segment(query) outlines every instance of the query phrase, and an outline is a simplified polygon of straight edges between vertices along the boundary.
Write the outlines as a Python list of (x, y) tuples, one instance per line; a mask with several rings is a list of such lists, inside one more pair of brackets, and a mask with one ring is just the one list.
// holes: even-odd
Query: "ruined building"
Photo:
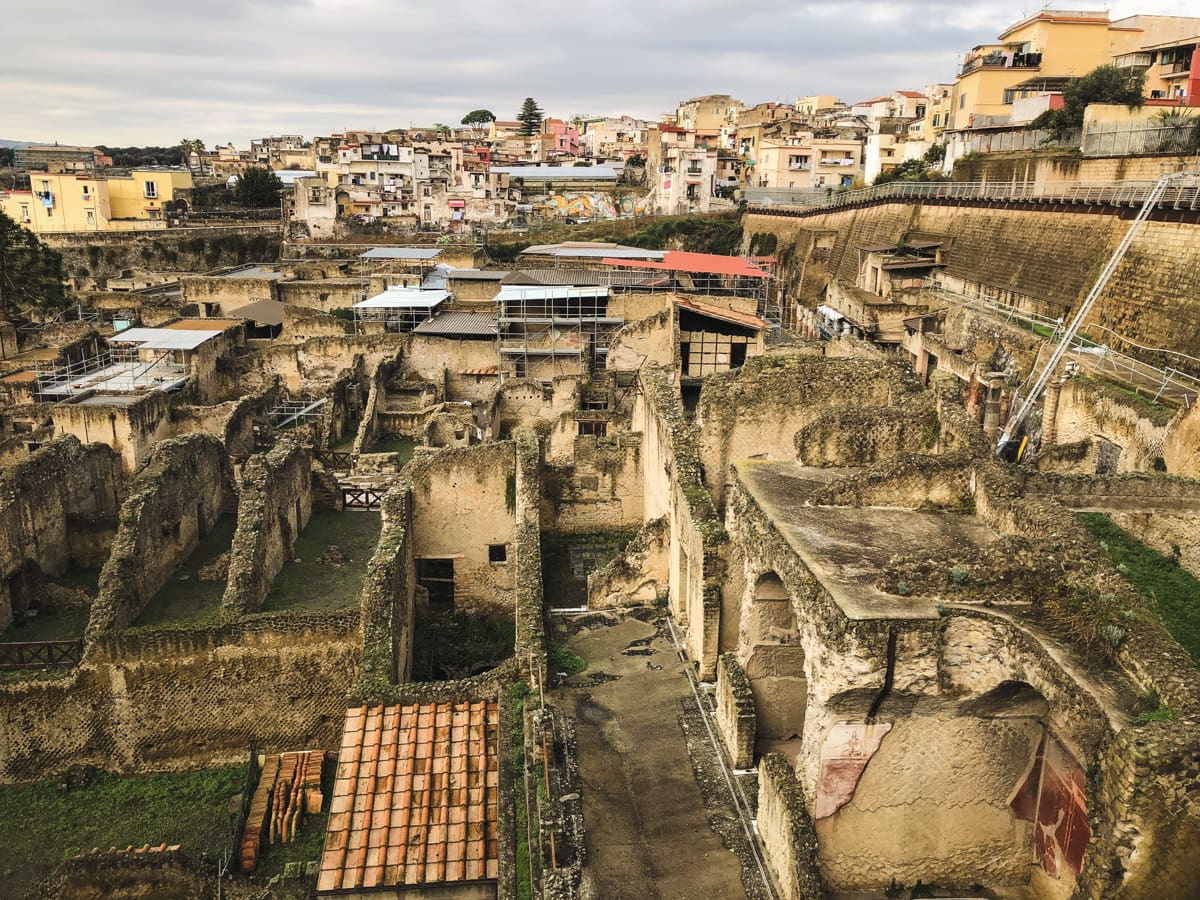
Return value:
[[(0, 793), (90, 766), (125, 776), (246, 765), (230, 854), (235, 892), (315, 815), (324, 839), (287, 877), (317, 897), (598, 897), (623, 878), (631, 897), (729, 878), (735, 892), (782, 898), (928, 896), (1028, 898), (1186, 898), (1200, 894), (1200, 671), (1160, 606), (1140, 593), (1075, 513), (1096, 512), (1196, 569), (1196, 413), (1167, 396), (1167, 420), (1112, 388), (1100, 372), (1058, 378), (1038, 424), (1039, 446), (1017, 465), (995, 459), (994, 438), (1038, 355), (1039, 333), (946, 297), (1039, 227), (1038, 214), (933, 206), (746, 217), (746, 258), (563, 245), (502, 272), (479, 255), (440, 270), (410, 249), (375, 254), (389, 266), (351, 271), (326, 259), (334, 278), (197, 278), (182, 287), (194, 303), (153, 327), (51, 334), (6, 367), (0, 502), (0, 661)], [(640, 838), (604, 816), (606, 766), (620, 773)], [(571, 673), (573, 648), (598, 646), (630, 622), (647, 637), (582, 659)], [(325, 281), (348, 300), (304, 304), (305, 283)], [(181, 860), (179, 877), (215, 887), (215, 866)], [(1023, 290), (1035, 298), (1052, 277), (1025, 258)], [(62, 883), (86, 883), (87, 850)], [(696, 828), (670, 844), (667, 834), (694, 813)], [(1072, 228), (1109, 233), (1110, 222), (1069, 220)]]

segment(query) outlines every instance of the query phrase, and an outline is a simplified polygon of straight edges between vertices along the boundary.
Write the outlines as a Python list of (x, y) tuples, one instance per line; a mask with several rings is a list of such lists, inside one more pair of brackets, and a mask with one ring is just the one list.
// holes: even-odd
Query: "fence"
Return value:
[(6, 643), (0, 643), (0, 670), (38, 669), (45, 668), (72, 668), (79, 665), (83, 654), (83, 640), (57, 641)]
[(1160, 119), (1152, 123), (1096, 123), (1090, 126), (1083, 138), (1082, 151), (1085, 156), (1115, 156), (1145, 154), (1175, 154), (1188, 155), (1200, 152), (1200, 120), (1177, 116)]
[[(1094, 336), (1077, 335), (1073, 340), (1067, 358), (1084, 371), (1116, 381), (1155, 402), (1169, 402), (1191, 408), (1200, 393), (1200, 379), (1178, 369), (1190, 362), (1194, 368), (1200, 369), (1200, 359), (1177, 352), (1141, 345), (1101, 325), (1089, 324), (1082, 331)], [(975, 294), (952, 290), (935, 277), (927, 281), (927, 291), (961, 305), (979, 309), (1037, 333), (1051, 343), (1060, 341), (1063, 330), (1064, 320), (1035, 314), (1004, 303), (984, 289)], [(1163, 361), (1163, 365), (1156, 365), (1114, 349), (1110, 343), (1118, 343), (1134, 348), (1143, 356)]]
[(973, 134), (967, 133), (958, 137), (955, 141), (953, 157), (958, 158), (967, 153), (987, 153), (1030, 151), (1051, 148), (1076, 147), (1080, 146), (1081, 130), (1076, 129), (1063, 138), (1056, 138), (1049, 132), (1042, 130), (1026, 130), (1010, 130)]
[[(769, 199), (750, 206), (752, 212), (770, 212), (778, 210), (796, 210), (806, 212), (830, 210), (892, 200), (903, 202), (931, 200), (973, 201), (1015, 203), (1056, 203), (1095, 206), (1141, 206), (1154, 188), (1154, 180), (1136, 181), (1078, 182), (1053, 182), (1042, 184), (1032, 182), (895, 182), (863, 189), (828, 193), (823, 200), (813, 203), (777, 202)], [(1169, 186), (1159, 204), (1159, 208), (1182, 210), (1200, 210), (1200, 178), (1190, 174)]]

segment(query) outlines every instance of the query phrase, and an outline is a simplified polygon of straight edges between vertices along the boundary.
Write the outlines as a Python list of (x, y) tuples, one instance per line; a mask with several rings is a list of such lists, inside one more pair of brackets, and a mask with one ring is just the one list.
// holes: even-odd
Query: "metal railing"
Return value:
[[(1154, 188), (1154, 180), (1098, 182), (897, 182), (856, 190), (830, 191), (821, 199), (799, 200), (775, 200), (769, 197), (756, 201), (747, 196), (749, 205), (756, 211), (768, 212), (781, 209), (794, 209), (806, 211), (829, 210), (885, 201), (955, 200), (1018, 203), (1057, 203), (1096, 206), (1142, 206)], [(1192, 174), (1168, 187), (1157, 207), (1179, 210), (1200, 210), (1200, 179)]]
[[(1179, 370), (1179, 365), (1191, 362), (1200, 370), (1200, 359), (1177, 352), (1141, 345), (1104, 326), (1092, 323), (1081, 330), (1093, 336), (1078, 335), (1072, 341), (1067, 355), (1070, 361), (1086, 372), (1113, 380), (1156, 402), (1169, 402), (1190, 408), (1200, 395), (1200, 378)], [(1034, 332), (1050, 343), (1061, 340), (1065, 321), (1025, 311), (999, 301), (999, 291), (992, 297), (985, 291), (969, 294), (949, 288), (935, 276), (926, 281), (926, 292), (963, 306), (980, 310)], [(1157, 365), (1115, 349), (1112, 343), (1135, 347), (1141, 355), (1173, 360), (1175, 365)]]
[(1082, 139), (1082, 151), (1085, 156), (1114, 156), (1144, 154), (1195, 154), (1200, 151), (1200, 118), (1185, 117), (1181, 115), (1157, 120), (1149, 123), (1095, 123), (1088, 128)]

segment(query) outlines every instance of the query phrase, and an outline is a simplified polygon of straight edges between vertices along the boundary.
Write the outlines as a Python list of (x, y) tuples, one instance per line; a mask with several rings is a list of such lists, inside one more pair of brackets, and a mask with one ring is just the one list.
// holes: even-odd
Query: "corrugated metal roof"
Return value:
[(317, 893), (495, 880), (498, 876), (498, 708), (495, 700), (398, 706), (355, 707), (347, 710), (335, 785), (317, 883)]
[(507, 302), (523, 300), (534, 300), (580, 298), (593, 298), (608, 297), (611, 290), (607, 287), (600, 287), (544, 286), (503, 285), (500, 291), (495, 299), (500, 302)]
[(446, 301), (450, 294), (444, 290), (425, 290), (409, 287), (391, 287), (383, 292), (354, 305), (354, 308), (364, 309), (383, 308), (432, 308)]
[(414, 327), (412, 333), (435, 336), (474, 337), (494, 338), (497, 332), (497, 318), (494, 311), (481, 312), (461, 310), (453, 310), (440, 313)]
[(507, 174), (511, 177), (519, 177), (531, 180), (544, 180), (548, 181), (563, 180), (615, 180), (618, 174), (615, 169), (603, 166), (576, 166), (564, 167), (542, 166), (492, 166), (488, 172), (495, 174)]
[(768, 278), (767, 273), (743, 259), (736, 257), (678, 251), (667, 251), (662, 262), (630, 261), (607, 257), (601, 261), (606, 265), (621, 266), (631, 266), (648, 269), (705, 274), (724, 275), (759, 278)]
[(494, 281), (501, 281), (509, 272), (503, 271), (472, 269), (450, 269), (445, 273), (447, 278), (451, 280)]
[(410, 247), (375, 247), (359, 255), (360, 259), (424, 260), (432, 260), (441, 253), (440, 249), (427, 247), (416, 248)]
[(138, 345), (140, 349), (178, 350), (192, 350), (221, 334), (221, 330), (186, 330), (162, 328), (131, 328), (111, 336), (110, 343), (133, 343)]

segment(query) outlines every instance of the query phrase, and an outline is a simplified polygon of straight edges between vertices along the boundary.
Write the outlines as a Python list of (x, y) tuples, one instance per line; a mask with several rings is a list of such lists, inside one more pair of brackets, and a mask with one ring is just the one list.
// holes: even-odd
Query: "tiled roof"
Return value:
[(700, 302), (688, 297), (675, 297), (674, 302), (679, 307), (704, 316), (759, 331), (769, 328), (769, 324), (756, 316)]
[(498, 710), (495, 701), (348, 708), (326, 838), (318, 879), (318, 892), (495, 880), (498, 866)]

